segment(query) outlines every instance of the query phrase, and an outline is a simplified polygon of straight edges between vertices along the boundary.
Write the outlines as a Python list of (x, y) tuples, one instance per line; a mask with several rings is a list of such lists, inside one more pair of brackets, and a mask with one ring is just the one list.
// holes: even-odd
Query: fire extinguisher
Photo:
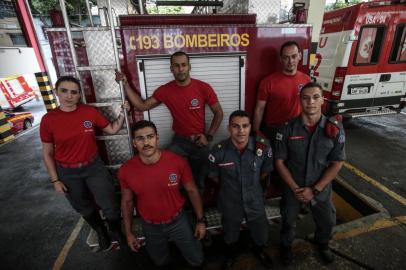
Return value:
[(294, 15), (294, 23), (306, 23), (307, 19), (307, 11), (305, 8), (305, 3), (294, 3), (293, 5), (293, 9), (292, 11)]

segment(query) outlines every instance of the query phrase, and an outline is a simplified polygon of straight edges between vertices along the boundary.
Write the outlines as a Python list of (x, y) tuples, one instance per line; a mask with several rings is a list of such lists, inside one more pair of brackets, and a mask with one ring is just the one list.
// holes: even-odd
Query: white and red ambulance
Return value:
[(363, 3), (325, 13), (316, 55), (316, 61), (312, 72), (315, 79), (324, 89), (328, 113), (345, 115), (355, 117), (399, 112), (405, 106), (406, 80), (406, 0), (401, 0), (395, 1), (376, 1)]

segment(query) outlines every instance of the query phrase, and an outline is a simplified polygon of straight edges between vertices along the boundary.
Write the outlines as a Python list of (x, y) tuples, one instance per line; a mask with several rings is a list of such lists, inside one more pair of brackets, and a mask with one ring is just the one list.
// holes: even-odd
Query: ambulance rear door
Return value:
[(372, 107), (379, 79), (378, 72), (379, 74), (380, 63), (382, 60), (382, 55), (384, 39), (387, 31), (387, 26), (378, 24), (380, 25), (362, 25), (359, 33), (355, 51), (351, 54), (352, 56), (349, 60), (347, 72), (345, 79), (341, 97), (341, 101), (344, 101), (345, 106), (344, 107), (348, 109), (356, 109)]
[(406, 16), (392, 16), (391, 20), (393, 21), (388, 32), (389, 38), (387, 44), (388, 48), (384, 57), (384, 62), (379, 74), (379, 80), (377, 86), (377, 90), (374, 97), (374, 106), (386, 106), (394, 108), (398, 108), (401, 101), (404, 101), (406, 93)]
[(405, 95), (406, 89), (405, 31), (406, 17), (404, 16), (406, 9), (404, 5), (385, 5), (381, 7), (367, 8), (359, 19), (363, 24), (361, 25), (355, 50), (352, 54), (349, 64), (343, 90), (341, 101), (343, 101), (346, 108), (369, 108), (373, 109), (388, 108), (394, 109), (399, 107), (401, 100)]

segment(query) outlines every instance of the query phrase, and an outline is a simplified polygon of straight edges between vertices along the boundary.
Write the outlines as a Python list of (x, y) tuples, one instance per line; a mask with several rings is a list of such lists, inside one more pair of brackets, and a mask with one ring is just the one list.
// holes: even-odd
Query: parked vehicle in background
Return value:
[(11, 77), (0, 79), (0, 106), (5, 109), (13, 109), (18, 107), (34, 99), (35, 99), (35, 94), (32, 88), (28, 84), (23, 76), (15, 76)]
[(9, 110), (5, 110), (4, 112), (6, 116), (6, 119), (8, 122), (14, 135), (18, 134), (19, 133), (24, 130), (26, 130), (32, 127), (34, 120), (34, 116), (29, 112), (14, 112)]
[(325, 13), (316, 55), (316, 61), (312, 74), (316, 81), (323, 86), (328, 113), (356, 117), (400, 112), (405, 105), (406, 97), (406, 19), (406, 6), (404, 0), (395, 1), (376, 1), (364, 3)]

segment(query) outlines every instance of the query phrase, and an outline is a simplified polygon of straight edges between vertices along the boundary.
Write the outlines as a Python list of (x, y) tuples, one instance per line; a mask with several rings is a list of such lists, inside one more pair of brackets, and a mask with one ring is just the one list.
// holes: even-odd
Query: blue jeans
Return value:
[(168, 224), (153, 224), (143, 221), (142, 223), (143, 231), (145, 235), (146, 247), (148, 253), (156, 265), (161, 266), (170, 263), (170, 257), (168, 243), (170, 241), (174, 242), (181, 252), (186, 261), (192, 266), (201, 266), (204, 258), (201, 243), (195, 238), (190, 224), (184, 211)]
[(204, 182), (208, 172), (208, 162), (209, 148), (208, 146), (200, 147), (198, 146), (188, 138), (175, 135), (171, 143), (167, 148), (169, 150), (188, 159), (193, 175), (195, 181), (198, 187), (201, 194), (203, 194), (204, 186)]

